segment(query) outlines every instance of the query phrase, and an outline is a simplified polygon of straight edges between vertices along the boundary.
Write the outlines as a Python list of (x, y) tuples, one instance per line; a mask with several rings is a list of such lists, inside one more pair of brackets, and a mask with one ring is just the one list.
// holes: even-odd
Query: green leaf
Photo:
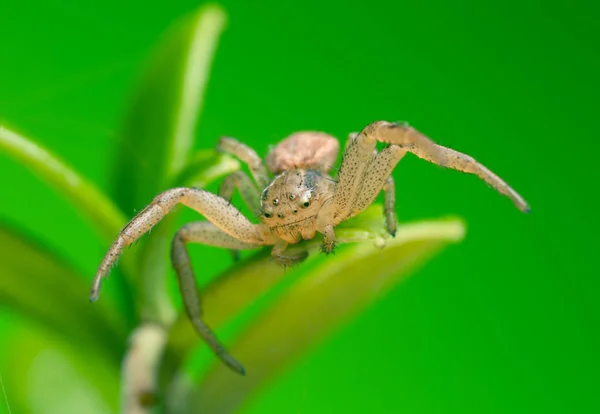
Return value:
[[(144, 239), (142, 245), (138, 247), (138, 266), (142, 289), (141, 305), (142, 319), (161, 322), (168, 325), (175, 319), (175, 312), (167, 295), (166, 281), (169, 246), (174, 231), (173, 226), (178, 216), (179, 211), (173, 211), (156, 226), (148, 237)], [(172, 187), (183, 186), (194, 186), (203, 187), (207, 186), (216, 180), (239, 169), (239, 162), (230, 156), (219, 154), (214, 150), (201, 150), (196, 153), (189, 164), (172, 183)]]
[(187, 166), (178, 176), (173, 182), (173, 186), (177, 186), (181, 185), (186, 186), (204, 187), (222, 177), (240, 169), (240, 163), (232, 157), (225, 154), (220, 154), (213, 150), (200, 150), (194, 154)]
[[(165, 36), (163, 41), (149, 61), (126, 117), (118, 150), (119, 158), (114, 174), (116, 200), (125, 212), (139, 211), (158, 194), (170, 187), (185, 184), (178, 179), (188, 175), (190, 170), (186, 168), (194, 139), (194, 133), (202, 107), (203, 97), (218, 39), (226, 21), (226, 15), (220, 7), (215, 5), (206, 5), (174, 26)], [(152, 237), (145, 238), (136, 250), (139, 260), (137, 266), (138, 285), (142, 291), (139, 299), (141, 316), (146, 320), (169, 324), (174, 318), (175, 312), (166, 292), (167, 256), (168, 243), (176, 215), (171, 213), (153, 231)], [(213, 165), (212, 176), (204, 175), (205, 182), (219, 176), (213, 172), (223, 173), (230, 172), (234, 161), (230, 158), (217, 156), (214, 151), (204, 161)], [(198, 166), (191, 165), (192, 170)]]
[(117, 313), (115, 305), (108, 298), (93, 306), (89, 303), (87, 293), (89, 289), (84, 277), (69, 266), (54, 253), (47, 251), (18, 232), (0, 224), (0, 264), (0, 302), (5, 304), (38, 323), (42, 327), (63, 335), (68, 341), (78, 341), (99, 353), (110, 356), (114, 361), (119, 361), (127, 338), (127, 328), (125, 319)]
[[(301, 269), (284, 269), (271, 260), (270, 247), (266, 247), (256, 254), (236, 264), (201, 290), (203, 312), (211, 327), (217, 328), (224, 324), (272, 290), (274, 286), (278, 286), (284, 277), (293, 280)], [(171, 328), (160, 373), (162, 386), (169, 384), (184, 360), (201, 340), (183, 311)], [(374, 241), (381, 239), (387, 235), (383, 222), (382, 206), (373, 205), (358, 216), (336, 227), (337, 236), (347, 241), (357, 240)], [(312, 252), (316, 251), (323, 240), (318, 237), (289, 249), (307, 249)], [(312, 254), (302, 265), (303, 269), (317, 256)]]
[[(264, 249), (254, 256), (235, 265), (207, 286), (201, 293), (203, 312), (212, 327), (217, 328), (229, 321), (276, 285), (286, 275), (282, 268), (271, 260), (268, 249)], [(171, 328), (160, 367), (159, 380), (163, 390), (167, 389), (187, 358), (195, 347), (200, 344), (200, 338), (192, 326), (185, 312), (179, 314), (178, 318)]]
[[(246, 378), (233, 375), (217, 362), (198, 386), (175, 372), (199, 340), (184, 315), (180, 317), (170, 334), (161, 372), (161, 384), (169, 384), (170, 399), (176, 409), (183, 396), (187, 396), (183, 407), (196, 407), (211, 412), (235, 412), (252, 393), (277, 375), (301, 355), (358, 312), (396, 285), (447, 244), (461, 240), (464, 234), (464, 225), (460, 219), (446, 219), (406, 224), (400, 227), (394, 240), (386, 237), (381, 206), (375, 205), (356, 218), (336, 228), (337, 239), (348, 241), (368, 240), (372, 242), (341, 246), (335, 256), (317, 257), (312, 264), (305, 264), (285, 274), (286, 278), (278, 287), (285, 292), (269, 302), (259, 318), (251, 323), (229, 352), (245, 365), (249, 374)], [(210, 326), (218, 328), (251, 303), (271, 295), (265, 293), (283, 279), (283, 271), (271, 261), (267, 251), (263, 251), (247, 263), (240, 264), (203, 290), (202, 297), (205, 318)], [(320, 239), (314, 239), (302, 247), (314, 251), (320, 245)], [(281, 351), (275, 355), (264, 351), (266, 344)], [(385, 241), (386, 245), (383, 249), (374, 246)], [(299, 327), (290, 333), (289, 326)]]
[[(375, 301), (413, 272), (417, 266), (422, 264), (447, 244), (462, 239), (465, 230), (462, 220), (450, 220), (421, 222), (404, 225), (399, 228), (395, 239), (389, 240), (385, 248), (380, 249), (371, 244), (362, 244), (350, 246), (331, 260), (324, 261), (319, 267), (311, 271), (295, 284), (258, 320), (241, 336), (229, 351), (246, 365), (249, 375), (244, 378), (233, 375), (220, 364), (216, 364), (193, 391), (189, 407), (200, 407), (207, 412), (216, 413), (236, 412), (252, 393), (264, 385), (342, 324), (347, 322), (362, 309)], [(266, 348), (277, 349), (277, 353), (267, 352)]]
[(149, 61), (125, 118), (122, 134), (118, 149), (119, 159), (115, 172), (116, 198), (124, 211), (129, 212), (141, 209), (156, 195), (167, 188), (182, 171), (187, 164), (194, 139), (194, 133), (202, 108), (204, 95), (218, 39), (226, 21), (226, 15), (220, 7), (215, 5), (206, 5), (174, 26), (167, 34)]
[(88, 218), (100, 235), (107, 243), (111, 243), (126, 221), (125, 216), (113, 202), (92, 183), (83, 178), (79, 173), (69, 166), (48, 150), (19, 134), (0, 125), (0, 150), (4, 150), (7, 154), (19, 161), (34, 172), (41, 178), (57, 189), (82, 215)]
[[(25, 137), (0, 125), (0, 149), (19, 161), (62, 194), (75, 210), (88, 219), (101, 238), (109, 245), (125, 223), (126, 219), (124, 215), (110, 199), (92, 183), (88, 181), (72, 168), (48, 150)], [(130, 311), (134, 287), (132, 281), (132, 261), (126, 258), (120, 264), (126, 278), (119, 278), (118, 284), (125, 297), (121, 307), (127, 312), (128, 316), (133, 316)], [(88, 293), (82, 293), (84, 298)]]
[[(103, 413), (116, 412), (119, 399), (119, 378), (121, 361), (98, 352), (96, 347), (88, 347), (72, 338), (63, 337), (52, 330), (42, 329), (17, 315), (8, 315), (12, 323), (16, 322), (17, 327), (10, 332), (3, 332), (2, 351), (0, 358), (0, 367), (12, 413), (34, 412), (39, 413), (81, 413), (86, 412)], [(3, 400), (0, 394), (0, 413), (9, 413), (3, 410)]]

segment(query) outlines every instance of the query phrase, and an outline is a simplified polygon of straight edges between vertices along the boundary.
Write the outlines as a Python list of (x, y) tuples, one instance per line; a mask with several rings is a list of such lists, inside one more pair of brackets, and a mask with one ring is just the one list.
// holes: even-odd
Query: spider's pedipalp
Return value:
[(245, 369), (240, 363), (228, 354), (211, 329), (202, 318), (202, 312), (200, 299), (197, 288), (196, 281), (188, 252), (186, 248), (186, 243), (199, 243), (236, 250), (252, 249), (260, 246), (256, 244), (242, 242), (218, 229), (215, 225), (207, 221), (188, 223), (178, 231), (172, 241), (171, 254), (171, 260), (178, 279), (180, 291), (187, 314), (197, 332), (206, 342), (217, 356), (230, 368), (241, 375), (245, 375)]
[(283, 240), (279, 240), (274, 246), (271, 252), (271, 254), (276, 263), (284, 267), (292, 267), (301, 263), (308, 258), (308, 251), (295, 249), (291, 250), (286, 250), (289, 244)]
[(323, 236), (323, 243), (321, 249), (325, 254), (329, 254), (333, 252), (336, 246), (336, 239), (334, 229), (332, 224), (327, 224), (324, 229)]

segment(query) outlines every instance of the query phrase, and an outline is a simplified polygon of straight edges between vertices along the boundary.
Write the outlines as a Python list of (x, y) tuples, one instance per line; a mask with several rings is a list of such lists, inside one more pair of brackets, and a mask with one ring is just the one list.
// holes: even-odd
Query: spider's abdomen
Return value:
[(337, 139), (323, 132), (299, 132), (291, 135), (276, 146), (266, 157), (266, 162), (269, 169), (276, 174), (294, 169), (300, 169), (315, 170), (327, 173), (331, 168), (335, 162), (339, 151), (339, 143)]
[(270, 185), (263, 191), (261, 199), (261, 219), (271, 230), (276, 236), (290, 243), (296, 243), (302, 240), (312, 239), (315, 234), (315, 219), (324, 201), (330, 198), (333, 194), (335, 183), (328, 175), (317, 170), (303, 169), (295, 169), (284, 172), (276, 177)]

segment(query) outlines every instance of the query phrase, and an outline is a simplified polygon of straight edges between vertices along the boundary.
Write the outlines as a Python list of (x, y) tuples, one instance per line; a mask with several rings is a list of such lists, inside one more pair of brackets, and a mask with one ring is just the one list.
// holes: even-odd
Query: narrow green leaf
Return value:
[[(167, 34), (149, 61), (126, 117), (118, 150), (119, 158), (114, 174), (116, 200), (125, 212), (139, 211), (158, 194), (170, 187), (185, 184), (177, 181), (188, 163), (210, 70), (218, 39), (226, 21), (226, 15), (218, 5), (205, 5), (173, 27)], [(156, 227), (151, 237), (145, 238), (137, 249), (138, 264), (137, 269), (138, 285), (142, 291), (140, 308), (142, 319), (168, 324), (174, 319), (175, 313), (166, 292), (165, 277), (167, 270), (167, 249), (176, 215), (172, 214)], [(212, 166), (232, 165), (231, 158), (213, 157)], [(223, 168), (216, 167), (217, 171), (227, 171), (229, 167)]]
[(19, 161), (34, 172), (41, 178), (57, 189), (83, 215), (88, 218), (97, 230), (102, 239), (110, 243), (126, 221), (123, 214), (113, 202), (92, 183), (88, 181), (73, 169), (48, 150), (19, 134), (0, 125), (0, 149)]
[[(235, 265), (201, 290), (203, 312), (209, 325), (215, 329), (225, 324), (256, 302), (264, 302), (277, 295), (275, 286), (285, 289), (281, 280), (292, 281), (303, 272), (318, 255), (315, 254), (322, 242), (322, 238), (317, 238), (292, 247), (290, 249), (306, 249), (313, 253), (301, 267), (290, 269), (285, 269), (278, 265), (271, 259), (269, 246), (250, 258)], [(194, 348), (202, 342), (184, 313), (180, 313), (177, 320), (170, 331), (159, 373), (162, 389), (178, 387), (173, 380)], [(382, 241), (384, 237), (388, 237), (384, 225), (382, 209), (381, 205), (373, 205), (358, 216), (341, 224), (336, 229), (337, 238), (347, 241)], [(259, 303), (258, 307), (269, 307), (268, 303)]]
[(166, 35), (148, 63), (125, 119), (123, 131), (118, 150), (119, 160), (115, 173), (117, 200), (124, 211), (131, 212), (140, 209), (161, 191), (166, 189), (183, 170), (188, 160), (194, 139), (194, 132), (202, 109), (203, 99), (217, 42), (227, 20), (224, 12), (218, 5), (206, 5), (174, 26)]
[[(246, 365), (249, 375), (245, 378), (234, 376), (219, 364), (214, 366), (193, 392), (188, 407), (200, 407), (210, 413), (235, 413), (252, 393), (267, 383), (340, 325), (408, 276), (412, 271), (448, 243), (463, 238), (464, 228), (460, 220), (442, 222), (423, 222), (401, 226), (395, 238), (382, 250), (368, 244), (349, 247), (335, 258), (309, 273), (296, 284), (257, 321), (253, 324), (231, 348), (230, 352)], [(268, 349), (276, 349), (275, 354)]]
[[(273, 287), (281, 285), (282, 279), (292, 280), (297, 277), (300, 269), (285, 269), (278, 265), (271, 259), (269, 246), (257, 254), (238, 263), (203, 289), (201, 293), (203, 312), (210, 326), (217, 328), (228, 322), (250, 305), (273, 293)], [(185, 313), (180, 313), (176, 321), (171, 328), (160, 367), (159, 380), (163, 390), (178, 387), (173, 380), (195, 347), (199, 345), (200, 339)], [(382, 206), (374, 205), (358, 216), (338, 226), (336, 230), (338, 237), (350, 242), (354, 240), (369, 241), (382, 240), (387, 234), (383, 222)], [(323, 240), (318, 237), (291, 249), (307, 249), (313, 253), (317, 250)], [(316, 255), (314, 254), (303, 264), (302, 268), (306, 268)]]
[[(283, 370), (300, 355), (341, 324), (402, 280), (418, 266), (447, 244), (462, 239), (465, 228), (460, 220), (454, 219), (420, 222), (401, 226), (395, 239), (386, 238), (381, 206), (376, 205), (336, 229), (338, 238), (347, 241), (368, 240), (372, 242), (341, 246), (336, 256), (318, 257), (312, 265), (308, 264), (285, 274), (290, 287), (267, 306), (266, 310), (258, 320), (251, 324), (241, 338), (230, 348), (230, 352), (246, 366), (249, 376), (240, 379), (217, 363), (198, 386), (184, 379), (175, 380), (176, 371), (198, 340), (185, 316), (181, 317), (171, 331), (161, 371), (161, 383), (168, 388), (171, 399), (192, 394), (185, 407), (197, 407), (210, 412), (233, 412), (246, 400), (249, 395)], [(271, 261), (266, 250), (247, 263), (240, 264), (203, 290), (202, 297), (205, 317), (210, 326), (217, 328), (262, 296), (285, 276), (282, 270)], [(316, 238), (301, 248), (317, 249), (321, 241)], [(267, 345), (281, 351), (274, 355), (264, 351)], [(308, 328), (289, 333), (289, 326), (303, 326)], [(386, 246), (382, 249), (374, 246), (385, 240)]]
[[(121, 361), (98, 352), (96, 347), (89, 347), (73, 338), (67, 338), (57, 334), (54, 330), (41, 329), (36, 325), (13, 314), (9, 317), (18, 324), (17, 328), (3, 336), (0, 358), (0, 370), (5, 384), (7, 396), (13, 413), (115, 413), (117, 409), (119, 398), (119, 378)], [(0, 394), (0, 413), (9, 413), (2, 408), (3, 400)]]
[[(107, 245), (111, 244), (118, 233), (126, 222), (125, 216), (115, 204), (101, 191), (92, 183), (88, 181), (72, 168), (48, 150), (19, 134), (0, 125), (0, 148), (27, 167), (62, 194), (81, 215), (87, 218)], [(121, 262), (124, 278), (120, 278), (117, 282), (125, 297), (120, 307), (128, 313), (128, 317), (132, 317), (131, 305), (133, 301), (135, 286), (132, 282), (133, 273), (132, 262), (128, 257)], [(89, 294), (82, 292), (82, 298)], [(84, 281), (90, 278), (79, 279)]]
[[(235, 265), (229, 270), (219, 277), (201, 292), (203, 311), (212, 327), (217, 328), (229, 321), (236, 315), (271, 289), (286, 275), (282, 268), (272, 261), (268, 250), (264, 249), (254, 256)], [(184, 312), (179, 314), (178, 318), (171, 328), (160, 367), (159, 380), (163, 390), (168, 388), (176, 374), (192, 351), (201, 341)]]
[(83, 276), (69, 266), (55, 254), (44, 249), (18, 232), (0, 224), (0, 276), (0, 303), (6, 304), (20, 313), (70, 340), (80, 341), (100, 353), (108, 354), (114, 361), (119, 361), (127, 338), (126, 320), (117, 313), (115, 305), (107, 298), (94, 306), (90, 305), (87, 296), (89, 288)]
[[(158, 225), (139, 247), (138, 254), (139, 259), (138, 263), (139, 275), (143, 276), (141, 306), (143, 320), (159, 321), (169, 325), (175, 318), (176, 314), (167, 296), (166, 281), (169, 245), (174, 232), (173, 227), (178, 215), (178, 211), (173, 211)], [(230, 156), (219, 154), (214, 150), (202, 150), (197, 152), (190, 163), (172, 183), (171, 187), (184, 186), (193, 186), (204, 187), (221, 178), (239, 169), (239, 162)]]
[(220, 178), (240, 169), (240, 162), (228, 155), (217, 153), (216, 150), (201, 150), (195, 153), (186, 167), (177, 177), (173, 182), (173, 186), (191, 186), (204, 187)]

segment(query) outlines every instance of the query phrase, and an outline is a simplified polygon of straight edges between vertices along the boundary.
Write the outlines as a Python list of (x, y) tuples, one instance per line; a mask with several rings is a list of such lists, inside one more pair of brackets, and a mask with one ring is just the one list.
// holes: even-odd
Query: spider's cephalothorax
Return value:
[[(300, 263), (309, 253), (297, 249), (292, 253), (286, 249), (288, 245), (311, 239), (319, 232), (323, 235), (322, 251), (329, 254), (335, 246), (335, 226), (366, 209), (380, 192), (384, 192), (385, 215), (387, 230), (393, 236), (396, 230), (394, 184), (391, 173), (402, 157), (408, 152), (438, 165), (476, 175), (499, 192), (509, 197), (520, 210), (526, 212), (530, 210), (524, 199), (495, 174), (468, 155), (438, 145), (420, 132), (406, 124), (379, 121), (368, 125), (360, 133), (350, 134), (340, 168), (335, 180), (328, 174), (337, 157), (340, 143), (334, 138), (321, 132), (305, 132), (295, 133), (280, 143), (268, 154), (265, 165), (253, 149), (232, 138), (221, 138), (218, 148), (235, 156), (247, 164), (251, 176), (239, 170), (225, 178), (217, 195), (196, 188), (175, 188), (161, 193), (140, 213), (129, 222), (119, 234), (101, 263), (92, 286), (91, 300), (98, 298), (101, 283), (125, 246), (132, 244), (155, 225), (176, 205), (181, 203), (197, 211), (208, 220), (188, 223), (178, 231), (172, 242), (171, 259), (178, 279), (185, 308), (197, 332), (211, 347), (224, 363), (237, 372), (243, 374), (244, 367), (229, 355), (203, 320), (195, 279), (185, 243), (201, 243), (234, 250), (249, 249), (272, 244), (272, 256), (277, 263), (286, 266)], [(260, 216), (260, 222), (256, 225), (243, 216), (229, 201), (235, 189), (251, 209)], [(377, 142), (389, 144), (380, 151), (375, 150)]]
[(261, 220), (279, 238), (289, 243), (296, 243), (302, 240), (310, 240), (315, 236), (316, 228), (316, 217), (325, 200), (331, 197), (335, 185), (331, 177), (319, 170), (307, 169), (293, 169), (284, 172), (277, 176), (268, 187), (263, 190), (261, 200)]

